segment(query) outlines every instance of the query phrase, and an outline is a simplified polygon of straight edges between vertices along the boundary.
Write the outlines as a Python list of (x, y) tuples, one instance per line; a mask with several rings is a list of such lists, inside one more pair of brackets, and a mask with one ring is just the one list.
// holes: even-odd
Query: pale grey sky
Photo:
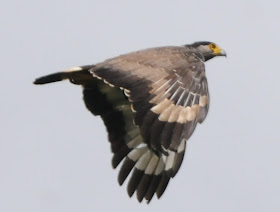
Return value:
[[(279, 11), (280, 5), (277, 1), (244, 0), (226, 1), (221, 0), (203, 1), (165, 1), (161, 0), (153, 1), (120, 1), (81, 1), (61, 0), (37, 1), (33, 0), (19, 1), (11, 0), (2, 3), (0, 17), (1, 68), (0, 153), (0, 212), (31, 212), (122, 211), (170, 211), (249, 212), (276, 212), (280, 211), (280, 173), (279, 166), (280, 156), (279, 121), (280, 87), (279, 83), (280, 15)], [(135, 197), (129, 199), (125, 186), (120, 187), (117, 182), (118, 171), (112, 169), (110, 148), (104, 126), (100, 119), (91, 115), (83, 105), (81, 88), (65, 82), (43, 86), (36, 86), (31, 83), (36, 77), (74, 66), (95, 63), (117, 55), (149, 47), (172, 45), (181, 45), (202, 40), (214, 41), (227, 51), (228, 58), (218, 58), (208, 62), (206, 68), (211, 98), (210, 110), (205, 122), (198, 126), (188, 143), (187, 152), (181, 169), (176, 177), (170, 183), (163, 197), (158, 201), (155, 197), (149, 205), (138, 203)]]

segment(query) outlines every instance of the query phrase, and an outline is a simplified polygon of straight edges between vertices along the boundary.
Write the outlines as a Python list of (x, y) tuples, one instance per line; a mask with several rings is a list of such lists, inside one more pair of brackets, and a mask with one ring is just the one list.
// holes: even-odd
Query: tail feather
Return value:
[(34, 84), (38, 85), (40, 84), (44, 84), (56, 82), (61, 81), (67, 79), (71, 79), (74, 75), (75, 72), (77, 75), (84, 74), (84, 73), (89, 74), (88, 70), (95, 66), (93, 65), (86, 65), (88, 66), (74, 67), (69, 69), (62, 72), (59, 72), (55, 73), (40, 77), (36, 79), (35, 78)]
[(61, 81), (65, 79), (67, 79), (67, 75), (66, 77), (64, 72), (59, 72), (57, 73), (56, 73), (48, 75), (38, 78), (34, 81), (34, 84), (38, 85), (41, 84), (45, 84), (54, 82)]

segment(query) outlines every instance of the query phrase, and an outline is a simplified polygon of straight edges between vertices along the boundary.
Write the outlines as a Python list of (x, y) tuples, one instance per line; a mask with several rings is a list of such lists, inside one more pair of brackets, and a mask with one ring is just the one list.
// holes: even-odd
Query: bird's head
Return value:
[(204, 41), (200, 42), (196, 42), (188, 46), (190, 46), (198, 49), (204, 57), (206, 61), (214, 57), (219, 56), (226, 56), (226, 52), (222, 49), (216, 44), (212, 42)]

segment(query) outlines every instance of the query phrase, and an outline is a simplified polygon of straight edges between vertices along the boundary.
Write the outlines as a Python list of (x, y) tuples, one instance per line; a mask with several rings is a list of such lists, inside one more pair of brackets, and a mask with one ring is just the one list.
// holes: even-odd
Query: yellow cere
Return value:
[(210, 45), (209, 43), (209, 48), (212, 50), (215, 55), (219, 55), (221, 53), (222, 49), (220, 47), (213, 43), (211, 43)]

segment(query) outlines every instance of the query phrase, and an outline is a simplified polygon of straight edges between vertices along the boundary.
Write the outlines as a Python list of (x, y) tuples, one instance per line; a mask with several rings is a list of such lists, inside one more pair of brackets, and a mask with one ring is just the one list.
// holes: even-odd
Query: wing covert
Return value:
[(150, 49), (133, 53), (108, 60), (98, 65), (89, 71), (95, 76), (104, 80), (104, 82), (123, 88), (125, 90), (134, 112), (134, 122), (140, 129), (141, 135), (146, 143), (157, 152), (166, 154), (168, 149), (176, 152), (182, 140), (187, 140), (191, 135), (198, 121), (200, 123), (205, 119), (208, 109), (209, 96), (203, 61), (196, 51), (185, 48), (176, 47), (172, 48), (167, 48), (162, 48)]

